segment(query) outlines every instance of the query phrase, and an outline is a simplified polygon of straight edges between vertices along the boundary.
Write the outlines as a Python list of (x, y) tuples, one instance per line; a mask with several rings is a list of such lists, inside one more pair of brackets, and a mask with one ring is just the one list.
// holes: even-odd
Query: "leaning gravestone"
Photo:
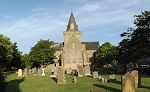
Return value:
[(59, 66), (57, 70), (57, 84), (65, 84), (66, 82), (65, 74), (64, 69), (62, 66)]
[(23, 76), (22, 69), (20, 69), (18, 70), (18, 74), (19, 78), (21, 76)]
[(135, 81), (135, 87), (138, 88), (138, 71), (136, 70), (134, 70), (130, 73), (133, 77), (134, 75)]
[(27, 76), (28, 74), (28, 69), (26, 67), (24, 70), (24, 76)]
[(98, 72), (96, 71), (95, 71), (91, 74), (93, 74), (93, 78), (99, 78)]
[(57, 68), (53, 65), (51, 65), (50, 70), (50, 77), (52, 78), (56, 78), (57, 74)]
[(77, 66), (78, 72), (78, 77), (83, 77), (84, 75), (84, 67), (80, 65)]
[(85, 76), (90, 76), (91, 75), (91, 71), (90, 66), (85, 66), (84, 68), (85, 72)]
[(122, 77), (122, 92), (135, 92), (135, 80), (134, 76), (132, 76), (129, 72), (127, 73), (123, 76)]

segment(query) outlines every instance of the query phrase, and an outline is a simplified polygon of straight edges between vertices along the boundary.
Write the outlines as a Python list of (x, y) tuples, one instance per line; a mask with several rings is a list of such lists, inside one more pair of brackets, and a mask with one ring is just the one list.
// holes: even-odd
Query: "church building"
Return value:
[(73, 15), (73, 13), (71, 13), (69, 21), (67, 27), (65, 32), (64, 30), (64, 42), (60, 43), (56, 43), (55, 42), (54, 47), (56, 51), (55, 56), (56, 54), (57, 59), (55, 59), (55, 62), (57, 66), (62, 66), (66, 69), (70, 68), (74, 69), (78, 69), (77, 68), (78, 65), (85, 66), (90, 66), (92, 61), (94, 60), (93, 56), (96, 51), (98, 50), (99, 46), (99, 42), (96, 41), (92, 42), (82, 42), (81, 39), (81, 31), (79, 31), (78, 26), (76, 23), (75, 19)]

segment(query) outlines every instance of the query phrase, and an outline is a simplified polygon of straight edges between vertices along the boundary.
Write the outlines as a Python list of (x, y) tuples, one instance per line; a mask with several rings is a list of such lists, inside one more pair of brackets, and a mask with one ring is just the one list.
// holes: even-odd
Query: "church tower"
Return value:
[(79, 30), (74, 17), (73, 14), (74, 13), (71, 13), (69, 21), (67, 27), (66, 31), (64, 31), (64, 41), (63, 56), (63, 64), (62, 64), (65, 68), (69, 68), (70, 67), (76, 69), (77, 65), (77, 64), (82, 65), (83, 65), (83, 52), (85, 49), (85, 44), (84, 46), (81, 42), (81, 32)]

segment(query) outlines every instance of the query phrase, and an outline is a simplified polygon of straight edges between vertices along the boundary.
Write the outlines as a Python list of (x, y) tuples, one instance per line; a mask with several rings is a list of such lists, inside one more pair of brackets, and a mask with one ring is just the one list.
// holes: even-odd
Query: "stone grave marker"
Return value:
[(42, 68), (42, 76), (45, 76), (45, 68)]
[(18, 71), (18, 75), (19, 77), (23, 76), (22, 69), (19, 69)]
[(32, 75), (32, 71), (33, 70), (29, 69), (29, 75)]
[(68, 68), (67, 68), (66, 72), (67, 74), (71, 74), (72, 72), (72, 68), (70, 67)]
[(37, 68), (32, 68), (32, 74), (33, 76), (37, 76)]
[(134, 75), (135, 81), (135, 87), (138, 88), (138, 76), (139, 78), (138, 71), (136, 70), (134, 70), (130, 73), (133, 77)]
[(86, 65), (84, 68), (85, 73), (84, 71), (85, 75), (86, 76), (91, 76), (91, 71), (90, 66)]
[(41, 68), (38, 68), (37, 73), (38, 76), (41, 76), (42, 75), (42, 71)]
[(93, 74), (93, 78), (99, 78), (98, 72), (96, 71), (95, 71), (91, 74)]
[(62, 66), (59, 66), (57, 70), (57, 84), (65, 84), (66, 82), (65, 74), (64, 69)]
[(106, 82), (105, 81), (104, 77), (102, 77), (101, 80), (102, 83)]
[(28, 69), (26, 67), (24, 70), (24, 74), (22, 75), (27, 76), (28, 76)]
[(134, 76), (133, 76), (128, 72), (123, 76), (122, 77), (122, 92), (135, 92), (135, 80)]
[(115, 74), (111, 74), (113, 75), (109, 75), (109, 79), (111, 80), (115, 80), (116, 79)]
[(83, 77), (84, 75), (84, 67), (81, 65), (77, 65), (78, 75), (78, 77)]

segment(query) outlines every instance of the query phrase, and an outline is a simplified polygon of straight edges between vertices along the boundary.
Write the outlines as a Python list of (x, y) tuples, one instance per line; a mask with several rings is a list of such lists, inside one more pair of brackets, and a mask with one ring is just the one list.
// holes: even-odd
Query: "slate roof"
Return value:
[[(99, 48), (99, 42), (82, 42), (80, 43), (85, 44), (86, 48), (86, 50), (98, 50)], [(54, 49), (57, 51), (62, 51), (63, 50), (64, 42), (60, 43), (54, 43)]]

